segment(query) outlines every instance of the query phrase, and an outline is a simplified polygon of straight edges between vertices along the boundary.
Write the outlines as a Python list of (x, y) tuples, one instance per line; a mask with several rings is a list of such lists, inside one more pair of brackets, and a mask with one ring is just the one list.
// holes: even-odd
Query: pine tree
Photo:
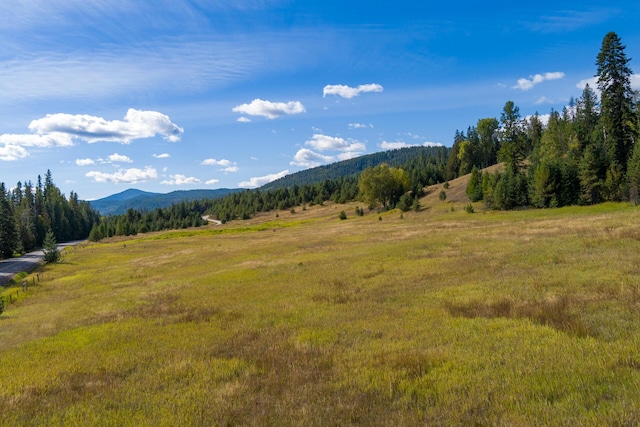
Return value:
[(57, 243), (53, 231), (49, 230), (45, 236), (44, 243), (43, 242), (44, 261), (47, 263), (55, 263), (59, 261), (61, 257), (61, 253), (57, 247)]
[(597, 67), (598, 87), (601, 92), (601, 101), (602, 119), (605, 135), (605, 142), (610, 160), (617, 163), (609, 169), (621, 168), (622, 172), (626, 171), (627, 162), (633, 145), (634, 136), (631, 124), (633, 119), (633, 94), (630, 82), (631, 70), (628, 65), (629, 60), (625, 53), (625, 47), (621, 42), (620, 37), (614, 32), (609, 32), (603, 40), (602, 46), (597, 58)]
[(0, 259), (11, 257), (18, 246), (18, 233), (16, 225), (15, 218), (10, 200), (5, 188), (4, 183), (0, 183)]

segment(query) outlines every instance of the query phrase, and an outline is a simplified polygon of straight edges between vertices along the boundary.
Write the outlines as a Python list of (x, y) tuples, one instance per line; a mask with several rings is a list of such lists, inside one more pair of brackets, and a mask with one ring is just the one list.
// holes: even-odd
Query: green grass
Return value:
[(338, 220), (339, 210), (353, 211), (353, 207), (337, 205), (310, 208), (270, 221), (255, 220), (81, 245), (66, 253), (63, 264), (42, 267), (45, 277), (0, 316), (0, 425), (329, 425), (637, 425), (640, 421), (640, 266), (640, 211), (624, 204), (528, 211), (466, 213), (460, 204), (453, 211), (439, 203), (416, 213), (388, 212)]

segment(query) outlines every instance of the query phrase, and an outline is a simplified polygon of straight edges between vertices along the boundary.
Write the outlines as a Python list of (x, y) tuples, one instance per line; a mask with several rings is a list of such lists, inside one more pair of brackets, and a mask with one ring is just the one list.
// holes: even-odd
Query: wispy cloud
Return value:
[(145, 182), (149, 180), (157, 179), (158, 175), (156, 170), (151, 167), (147, 167), (144, 169), (133, 168), (129, 169), (123, 169), (111, 174), (95, 171), (88, 172), (85, 176), (92, 178), (95, 182), (106, 183), (110, 182), (113, 183), (134, 183)]
[(529, 28), (533, 31), (545, 33), (557, 33), (574, 31), (578, 29), (598, 24), (607, 20), (619, 13), (617, 9), (611, 9), (599, 8), (601, 9), (583, 10), (568, 10), (560, 11), (553, 15), (545, 15), (535, 22), (526, 22), (525, 26)]
[(279, 102), (274, 102), (258, 99), (254, 99), (250, 104), (242, 104), (232, 108), (232, 111), (253, 116), (261, 116), (270, 119), (275, 119), (285, 115), (289, 115), (298, 114), (306, 112), (305, 107), (299, 101)]
[(373, 128), (373, 126), (372, 124), (366, 125), (368, 124), (356, 123), (349, 123), (348, 125), (349, 129), (356, 129), (369, 128)]
[(188, 177), (184, 175), (178, 174), (170, 175), (170, 179), (161, 181), (160, 184), (167, 185), (194, 185), (200, 183), (200, 179), (193, 177)]
[(210, 179), (205, 182), (206, 185), (215, 185), (219, 183), (220, 181), (217, 179)]
[(280, 178), (286, 176), (289, 172), (288, 170), (284, 170), (280, 172), (259, 177), (253, 177), (246, 181), (238, 183), (238, 187), (243, 188), (254, 188), (259, 187)]
[(343, 98), (350, 99), (354, 97), (358, 96), (363, 93), (372, 92), (382, 92), (383, 88), (381, 85), (373, 83), (375, 84), (368, 84), (360, 85), (356, 87), (352, 87), (345, 85), (326, 85), (323, 89), (323, 97), (326, 97), (326, 95), (334, 95), (339, 96)]
[(536, 74), (530, 77), (529, 79), (523, 78), (518, 79), (517, 84), (511, 88), (515, 89), (519, 89), (525, 91), (527, 91), (531, 89), (535, 86), (545, 81), (561, 79), (565, 77), (565, 74), (562, 72), (548, 72), (543, 74)]
[(162, 153), (160, 154), (153, 154), (153, 157), (157, 159), (163, 159), (172, 157), (167, 153)]

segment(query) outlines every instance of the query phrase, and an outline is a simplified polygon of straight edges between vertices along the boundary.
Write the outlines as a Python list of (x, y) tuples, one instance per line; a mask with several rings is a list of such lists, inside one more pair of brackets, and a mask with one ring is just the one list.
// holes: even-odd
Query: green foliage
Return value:
[(2, 296), (0, 296), (0, 314), (1, 316), (4, 311), (5, 307), (4, 297)]
[(471, 172), (471, 175), (466, 189), (466, 193), (472, 202), (475, 202), (483, 199), (483, 189), (482, 184), (483, 180), (483, 176), (482, 172), (478, 170), (478, 168), (474, 166)]
[(609, 158), (613, 161), (625, 172), (627, 162), (632, 149), (635, 135), (631, 125), (633, 118), (633, 92), (631, 88), (630, 78), (632, 73), (628, 65), (629, 60), (626, 56), (625, 47), (622, 43), (620, 37), (614, 32), (610, 32), (604, 36), (600, 52), (597, 57), (597, 68), (598, 87), (601, 92), (601, 100), (602, 122), (605, 132), (605, 142)]
[(339, 215), (339, 219), (341, 220), (345, 220), (347, 219), (347, 215), (345, 211), (343, 210), (342, 210)]
[(365, 201), (370, 207), (374, 207), (381, 202), (383, 208), (392, 207), (396, 205), (402, 195), (409, 190), (410, 184), (409, 178), (406, 172), (402, 169), (390, 167), (386, 164), (381, 164), (376, 167), (365, 169), (362, 173), (358, 182), (358, 187)]
[(627, 172), (629, 191), (629, 196), (631, 201), (637, 206), (640, 189), (640, 144), (636, 143), (633, 150), (631, 158), (629, 160), (627, 168)]
[(524, 131), (523, 124), (518, 107), (511, 101), (507, 101), (503, 109), (500, 121), (501, 125), (500, 136), (500, 149), (498, 153), (498, 159), (505, 163), (505, 167), (515, 175), (523, 169), (523, 164), (525, 159), (528, 154), (527, 147), (526, 135)]
[(53, 231), (49, 230), (46, 235), (43, 243), (44, 261), (47, 263), (55, 263), (59, 261), (61, 257), (61, 251), (57, 248), (57, 244)]
[(444, 189), (440, 191), (439, 196), (439, 200), (441, 201), (445, 201), (447, 197), (445, 190)]
[(77, 194), (72, 191), (67, 199), (54, 184), (51, 172), (47, 171), (44, 186), (39, 175), (35, 187), (30, 181), (23, 184), (19, 181), (14, 189), (9, 192), (4, 191), (4, 183), (0, 183), (2, 190), (0, 197), (0, 258), (10, 256), (16, 251), (20, 252), (29, 251), (43, 244), (46, 233), (51, 229), (57, 241), (81, 240), (87, 238), (94, 224), (98, 222), (100, 215), (92, 209), (88, 202), (80, 201)]
[(468, 213), (474, 213), (475, 211), (473, 205), (470, 203), (465, 206), (465, 211)]

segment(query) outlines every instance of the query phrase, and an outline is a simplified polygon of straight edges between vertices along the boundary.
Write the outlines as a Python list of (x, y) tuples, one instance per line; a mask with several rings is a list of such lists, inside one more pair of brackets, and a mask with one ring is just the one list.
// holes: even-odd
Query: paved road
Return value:
[[(29, 272), (33, 270), (42, 263), (44, 254), (42, 250), (38, 250), (29, 253), (17, 258), (13, 258), (0, 261), (0, 285), (4, 285), (6, 283), (16, 274), (24, 271)], [(73, 242), (62, 243), (57, 246), (61, 250), (65, 247), (80, 243), (83, 241), (75, 241)]]

